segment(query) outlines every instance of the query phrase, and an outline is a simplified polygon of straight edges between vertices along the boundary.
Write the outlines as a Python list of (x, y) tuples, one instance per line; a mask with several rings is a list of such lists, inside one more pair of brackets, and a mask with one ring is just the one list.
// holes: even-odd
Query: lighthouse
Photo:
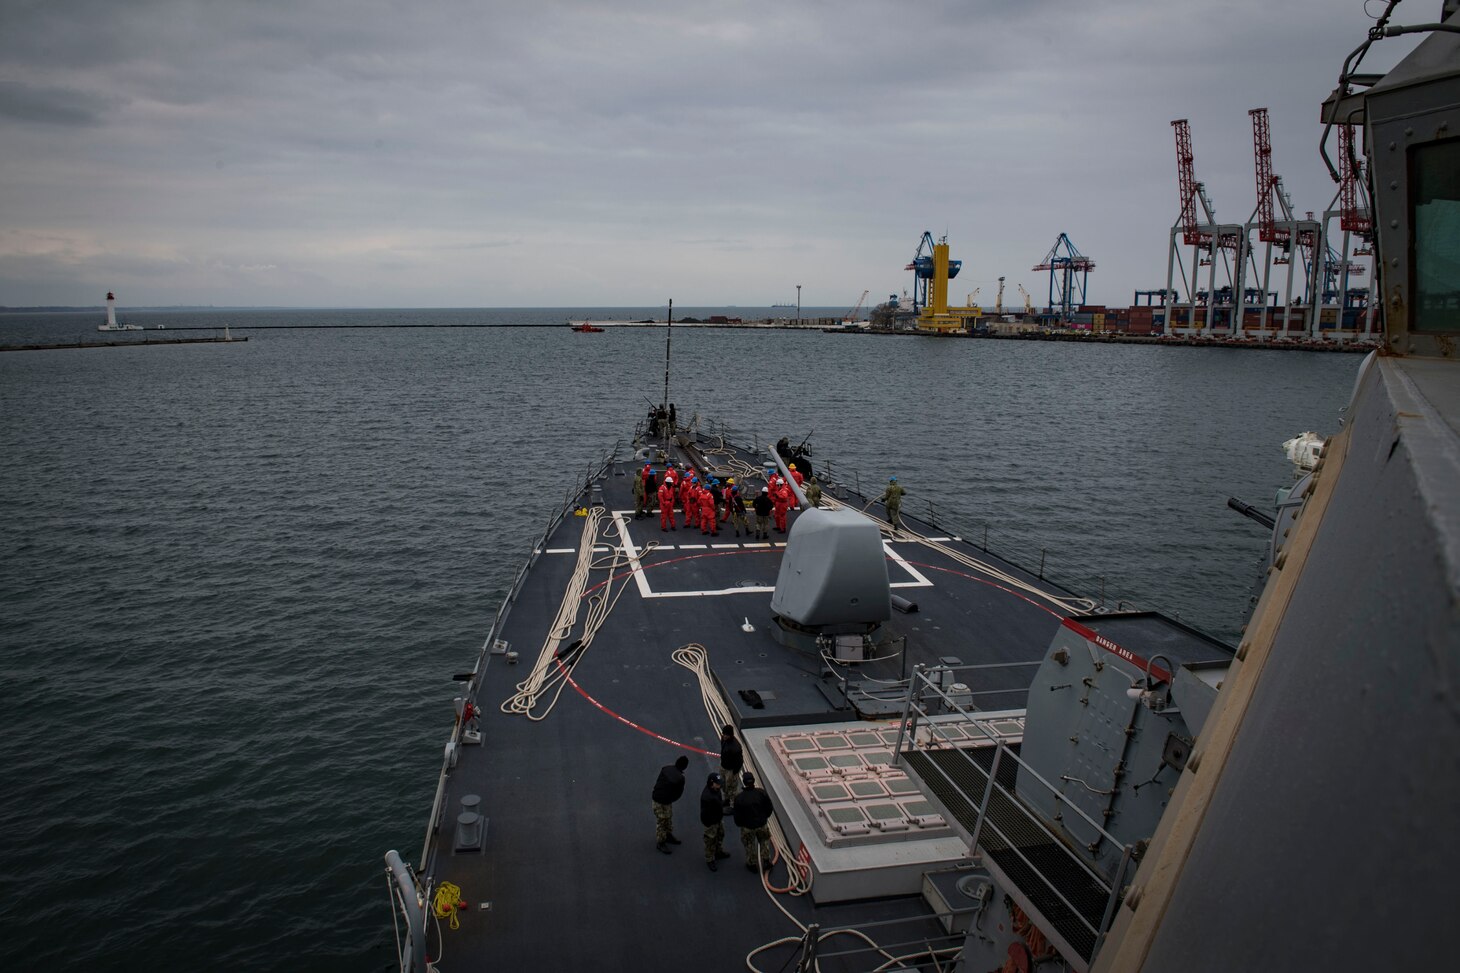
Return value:
[(108, 291), (107, 300), (106, 323), (97, 326), (97, 330), (102, 332), (121, 331), (135, 331), (142, 330), (141, 325), (129, 324), (117, 325), (115, 310), (115, 294)]

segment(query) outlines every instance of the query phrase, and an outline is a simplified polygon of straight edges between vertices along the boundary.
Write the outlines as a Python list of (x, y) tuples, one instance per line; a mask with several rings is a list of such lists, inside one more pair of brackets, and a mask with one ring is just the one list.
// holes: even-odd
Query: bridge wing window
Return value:
[(1412, 157), (1413, 210), (1411, 215), (1414, 232), (1412, 322), (1415, 331), (1460, 332), (1460, 138), (1415, 147)]

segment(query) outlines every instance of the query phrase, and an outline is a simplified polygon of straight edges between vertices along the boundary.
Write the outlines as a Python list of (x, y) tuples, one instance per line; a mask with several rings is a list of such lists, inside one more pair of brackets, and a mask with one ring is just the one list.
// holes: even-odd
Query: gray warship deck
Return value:
[[(684, 527), (662, 532), (658, 514), (635, 519), (631, 484), (643, 461), (620, 455), (590, 479), (571, 507), (603, 506), (602, 522), (575, 626), (562, 632), (560, 654), (573, 667), (550, 711), (542, 698), (533, 717), (504, 711), (555, 625), (578, 563), (586, 517), (569, 513), (549, 531), (499, 618), (468, 691), (479, 711), (481, 744), (462, 745), (443, 781), (420, 874), (461, 888), (459, 929), (431, 919), (427, 940), (442, 969), (583, 969), (744, 970), (750, 951), (801, 932), (775, 903), (804, 923), (828, 929), (876, 921), (880, 955), (852, 936), (822, 943), (822, 970), (873, 969), (894, 956), (955, 943), (919, 894), (818, 904), (815, 896), (772, 895), (745, 866), (738, 831), (727, 817), (725, 847), (733, 856), (712, 873), (705, 865), (697, 800), (708, 774), (718, 770), (718, 729), (707, 715), (696, 676), (670, 658), (675, 649), (694, 642), (705, 647), (711, 671), (742, 730), (883, 721), (896, 729), (908, 668), (955, 659), (964, 666), (997, 665), (966, 678), (974, 707), (985, 710), (1021, 708), (1030, 681), (1074, 595), (917, 518), (903, 517), (907, 533), (883, 532), (891, 590), (917, 605), (912, 613), (894, 612), (879, 637), (903, 648), (890, 658), (843, 668), (783, 646), (772, 637), (771, 596), (789, 534), (758, 542), (723, 523), (718, 537)], [(683, 753), (691, 757), (684, 797), (674, 807), (675, 832), (683, 841), (669, 856), (656, 852), (650, 791), (660, 768)], [(764, 466), (770, 454), (740, 449), (715, 440), (673, 446), (670, 461), (703, 462), (709, 448), (717, 465)], [(481, 849), (456, 850), (457, 815), (475, 805), (486, 822)], [(585, 648), (574, 649), (589, 614), (611, 609)], [(854, 510), (867, 500), (833, 481), (825, 492)], [(795, 949), (786, 944), (759, 957), (759, 968), (777, 969)], [(846, 703), (844, 679), (863, 688), (852, 691), (862, 715)], [(771, 884), (784, 885), (784, 863), (771, 871)], [(747, 743), (747, 755), (764, 777), (763, 761)], [(773, 788), (778, 815), (787, 810)]]

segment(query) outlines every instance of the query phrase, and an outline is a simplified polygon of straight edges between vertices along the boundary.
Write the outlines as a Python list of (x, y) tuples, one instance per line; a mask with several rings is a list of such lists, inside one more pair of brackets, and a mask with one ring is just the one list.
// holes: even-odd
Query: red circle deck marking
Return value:
[(569, 684), (590, 703), (601, 711), (613, 718), (638, 731), (670, 745), (701, 754), (718, 757), (718, 754), (690, 745), (678, 742), (646, 728), (609, 709), (583, 690), (571, 676), (559, 657), (554, 656), (554, 661)]
[[(997, 589), (1013, 596), (1062, 620), (1067, 617), (1063, 614), (1037, 602), (1025, 595), (986, 578), (981, 578), (963, 571), (946, 567), (933, 565), (921, 562), (909, 561), (905, 563), (918, 567), (954, 574), (975, 582), (984, 584)], [(1040, 595), (1051, 600), (1056, 600), (1054, 596)]]
[[(605, 714), (642, 733), (673, 746), (704, 755), (718, 757), (717, 753), (676, 741), (636, 723), (608, 708), (586, 692), (572, 677), (558, 656), (554, 656), (554, 660), (568, 683), (586, 700)], [(637, 570), (641, 570), (704, 557), (715, 557), (743, 553), (761, 553), (772, 548), (714, 552), (704, 554), (688, 555), (650, 564), (639, 563)], [(632, 568), (620, 574), (610, 577), (586, 590), (583, 597), (588, 597), (609, 582), (629, 577), (636, 569)]]
[[(634, 722), (607, 707), (585, 691), (573, 678), (559, 657), (555, 656), (554, 661), (569, 684), (588, 702), (605, 714), (633, 729), (660, 741), (685, 750), (709, 756), (719, 756), (710, 751), (674, 740)], [(747, 553), (769, 553), (778, 550), (774, 547), (713, 552), (684, 556), (646, 564), (641, 561), (637, 566), (598, 583), (584, 592), (584, 599), (611, 582), (629, 577), (637, 570), (642, 570), (695, 559)], [(1064, 621), (1065, 616), (1018, 592), (985, 578), (981, 578), (956, 569), (919, 562), (907, 561), (906, 563), (922, 568), (954, 574), (972, 581), (990, 586), (1013, 596)]]

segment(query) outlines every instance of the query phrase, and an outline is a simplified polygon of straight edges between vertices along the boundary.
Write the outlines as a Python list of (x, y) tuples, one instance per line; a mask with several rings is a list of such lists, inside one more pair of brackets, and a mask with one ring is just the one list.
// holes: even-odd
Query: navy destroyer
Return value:
[[(1328, 124), (1360, 126), (1369, 155), (1386, 336), (1361, 369), (1342, 427), (1277, 513), (1267, 582), (1239, 645), (1228, 646), (1157, 612), (1112, 611), (916, 511), (887, 509), (888, 494), (801, 446), (763, 445), (717, 423), (654, 411), (577, 486), (530, 553), (460, 689), (420, 854), (386, 853), (401, 970), (594, 969), (887, 971), (1434, 969), (1454, 965), (1444, 932), (1454, 913), (1460, 795), (1460, 615), (1460, 368), (1453, 357), (1460, 328), (1460, 16), (1449, 2), (1439, 24), (1393, 26), (1390, 4), (1323, 107)], [(729, 862), (701, 841), (700, 793), (721, 769), (721, 727), (728, 725), (773, 809), (766, 840), (740, 841), (727, 820)], [(646, 470), (755, 494), (787, 484), (786, 532), (755, 530), (711, 505), (692, 526), (672, 496), (672, 521), (634, 496)], [(655, 774), (684, 756), (686, 784), (666, 842), (650, 809)], [(1388, 35), (1428, 34), (1387, 76), (1357, 73), (1368, 45)]]

